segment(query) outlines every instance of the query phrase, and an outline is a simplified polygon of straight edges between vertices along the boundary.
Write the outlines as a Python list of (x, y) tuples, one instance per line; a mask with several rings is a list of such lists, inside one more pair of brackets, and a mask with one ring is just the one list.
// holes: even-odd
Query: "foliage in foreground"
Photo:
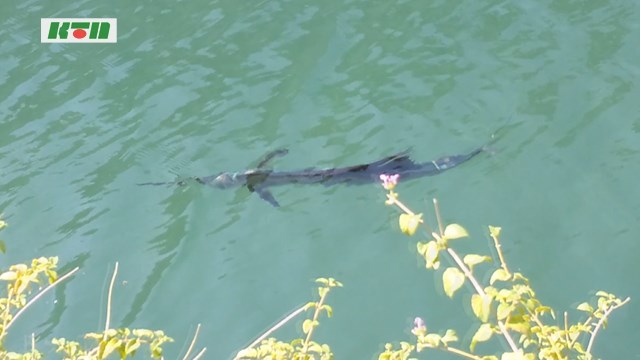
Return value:
[[(0, 359), (34, 360), (43, 358), (43, 354), (36, 349), (35, 336), (32, 334), (31, 351), (24, 353), (19, 353), (8, 350), (4, 345), (10, 328), (25, 310), (48, 291), (61, 282), (73, 275), (79, 268), (74, 269), (59, 278), (56, 269), (58, 261), (58, 257), (41, 257), (33, 260), (30, 265), (24, 264), (11, 265), (7, 271), (0, 272), (0, 280), (6, 283), (5, 293), (0, 298)], [(104, 359), (112, 355), (124, 359), (134, 356), (144, 344), (148, 350), (148, 356), (155, 359), (162, 359), (162, 344), (173, 341), (160, 330), (134, 329), (124, 328), (114, 329), (109, 326), (111, 295), (117, 271), (117, 263), (109, 290), (107, 310), (107, 318), (105, 328), (102, 332), (88, 333), (83, 337), (95, 344), (84, 346), (78, 342), (67, 340), (63, 338), (52, 339), (52, 343), (57, 347), (56, 352), (61, 353), (64, 359), (75, 360), (83, 360)], [(188, 359), (197, 335), (197, 331), (191, 347), (183, 359)], [(6, 223), (0, 219), (0, 229), (6, 227)], [(38, 286), (39, 290), (31, 297), (34, 286)], [(204, 349), (192, 359), (197, 359), (204, 353)], [(48, 283), (47, 287), (41, 288), (44, 283)]]
[[(527, 278), (522, 273), (510, 271), (501, 249), (499, 227), (489, 227), (499, 264), (492, 270), (488, 284), (482, 284), (477, 278), (476, 267), (494, 261), (490, 256), (478, 254), (459, 255), (451, 245), (459, 239), (468, 237), (467, 231), (458, 224), (443, 225), (436, 199), (434, 203), (438, 231), (433, 231), (424, 223), (422, 214), (416, 214), (401, 202), (394, 190), (399, 177), (382, 175), (381, 180), (388, 191), (386, 204), (395, 206), (402, 211), (399, 221), (401, 232), (413, 236), (421, 225), (432, 236), (430, 240), (417, 243), (417, 250), (429, 270), (439, 271), (444, 258), (452, 265), (442, 271), (444, 293), (451, 298), (466, 284), (473, 290), (469, 305), (479, 323), (467, 349), (453, 345), (460, 341), (455, 330), (449, 328), (444, 332), (429, 332), (424, 320), (417, 317), (411, 331), (416, 339), (399, 343), (399, 348), (388, 342), (378, 360), (406, 360), (426, 349), (436, 349), (456, 354), (463, 358), (477, 360), (565, 360), (593, 360), (592, 349), (597, 335), (606, 325), (610, 314), (630, 301), (599, 290), (594, 303), (584, 302), (577, 306), (577, 310), (584, 312), (584, 320), (570, 323), (568, 312), (564, 312), (561, 320), (557, 320), (555, 311), (538, 299)], [(332, 287), (342, 287), (341, 283), (331, 278), (317, 278), (319, 300), (300, 307), (258, 338), (246, 348), (239, 351), (234, 359), (297, 360), (334, 359), (329, 345), (317, 343), (312, 338), (322, 312), (331, 318), (332, 310), (325, 300)], [(42, 354), (36, 349), (33, 335), (31, 351), (22, 354), (8, 351), (4, 344), (9, 328), (30, 305), (50, 289), (76, 272), (78, 267), (59, 278), (56, 272), (57, 258), (35, 258), (29, 266), (22, 264), (12, 265), (8, 270), (0, 273), (0, 281), (6, 282), (6, 295), (0, 299), (0, 359), (42, 359)], [(113, 329), (109, 326), (111, 294), (117, 271), (117, 263), (108, 293), (107, 322), (103, 332), (86, 334), (84, 338), (94, 341), (95, 345), (85, 347), (79, 343), (62, 338), (54, 339), (53, 343), (66, 359), (103, 359), (111, 355), (124, 359), (136, 354), (142, 345), (146, 345), (150, 358), (162, 358), (162, 344), (172, 340), (162, 332), (143, 329)], [(313, 315), (302, 323), (303, 337), (287, 342), (269, 336), (301, 313), (314, 308)], [(476, 353), (477, 344), (502, 337), (508, 345), (508, 350), (498, 353)], [(33, 285), (40, 285), (46, 282), (50, 284), (30, 298)], [(184, 359), (188, 359), (197, 337), (197, 331)], [(206, 349), (202, 349), (193, 359), (199, 359)], [(7, 225), (0, 219), (0, 230)], [(4, 243), (0, 241), (0, 251), (4, 252)]]
[[(387, 344), (383, 353), (379, 356), (379, 360), (408, 359), (414, 349), (419, 352), (425, 349), (437, 349), (456, 354), (466, 359), (485, 360), (501, 360), (568, 359), (593, 360), (592, 349), (598, 331), (604, 327), (611, 312), (627, 303), (630, 299), (622, 300), (611, 294), (601, 291), (596, 293), (597, 300), (595, 304), (584, 302), (576, 308), (586, 314), (586, 320), (571, 323), (567, 312), (563, 313), (561, 324), (556, 318), (556, 312), (538, 298), (525, 275), (510, 270), (503, 255), (499, 239), (501, 228), (489, 226), (489, 230), (498, 258), (499, 266), (492, 270), (488, 284), (481, 284), (474, 271), (477, 266), (494, 261), (490, 256), (479, 254), (468, 254), (462, 257), (450, 245), (459, 239), (468, 237), (467, 231), (458, 224), (443, 225), (437, 202), (434, 198), (434, 205), (437, 223), (437, 231), (433, 231), (424, 222), (421, 214), (414, 213), (398, 199), (398, 194), (393, 191), (398, 177), (380, 176), (384, 187), (388, 190), (386, 204), (395, 206), (402, 211), (399, 221), (401, 232), (413, 236), (419, 226), (423, 226), (432, 237), (429, 241), (417, 243), (417, 251), (424, 258), (427, 269), (438, 271), (444, 256), (452, 265), (442, 271), (444, 293), (451, 298), (466, 282), (474, 292), (470, 299), (470, 306), (479, 323), (478, 327), (469, 344), (468, 351), (453, 345), (459, 341), (455, 330), (449, 328), (444, 334), (429, 331), (422, 318), (416, 318), (412, 332), (416, 336), (415, 345), (405, 342), (400, 344), (400, 349), (395, 350), (391, 344)], [(476, 354), (475, 349), (477, 344), (488, 341), (496, 337), (503, 337), (510, 349), (500, 354)]]
[[(439, 271), (444, 257), (453, 265), (442, 271), (444, 293), (451, 298), (464, 284), (469, 284), (474, 293), (470, 300), (470, 306), (479, 323), (467, 349), (453, 345), (459, 342), (457, 331), (448, 328), (444, 333), (429, 332), (423, 319), (416, 317), (412, 331), (415, 340), (399, 342), (399, 348), (388, 342), (383, 352), (379, 355), (378, 360), (403, 360), (412, 359), (415, 352), (421, 352), (426, 349), (437, 349), (455, 354), (463, 358), (477, 360), (565, 360), (593, 360), (592, 349), (596, 336), (605, 325), (611, 312), (629, 302), (629, 298), (622, 300), (611, 294), (601, 291), (596, 293), (597, 300), (593, 305), (585, 301), (576, 308), (585, 313), (586, 319), (571, 324), (568, 312), (564, 312), (561, 323), (556, 318), (556, 312), (538, 299), (527, 278), (523, 274), (509, 270), (501, 248), (499, 227), (490, 226), (489, 231), (500, 263), (492, 271), (488, 284), (481, 284), (474, 271), (476, 267), (494, 261), (490, 256), (478, 254), (459, 255), (451, 246), (456, 240), (468, 237), (468, 233), (460, 224), (443, 225), (436, 199), (434, 203), (438, 231), (433, 231), (424, 223), (422, 214), (416, 214), (400, 201), (394, 190), (398, 179), (397, 175), (382, 175), (383, 187), (388, 190), (386, 204), (395, 206), (403, 212), (399, 217), (399, 225), (402, 232), (410, 236), (414, 235), (420, 226), (424, 226), (432, 238), (425, 242), (418, 242), (417, 251), (424, 259), (428, 270)], [(321, 345), (325, 352), (319, 351), (315, 354), (300, 349), (301, 338), (288, 343), (272, 338), (264, 340), (270, 334), (300, 313), (304, 307), (292, 313), (238, 354), (234, 359), (287, 359), (304, 360), (333, 358), (328, 345)], [(476, 354), (476, 345), (502, 336), (508, 345), (508, 350), (495, 354)], [(304, 321), (303, 330), (309, 340), (311, 335), (310, 324), (317, 326), (317, 310), (313, 318)], [(320, 292), (321, 300), (316, 304), (316, 310), (321, 309), (328, 288)]]
[[(295, 311), (266, 332), (246, 348), (238, 352), (234, 360), (245, 359), (261, 359), (280, 360), (291, 359), (300, 360), (315, 359), (328, 360), (333, 359), (333, 355), (328, 344), (320, 344), (312, 340), (312, 336), (316, 327), (319, 325), (319, 316), (324, 311), (328, 317), (332, 317), (332, 308), (325, 303), (326, 297), (332, 288), (337, 287), (342, 287), (341, 283), (332, 278), (320, 278), (315, 281), (321, 285), (318, 288), (319, 300), (316, 302), (310, 302)], [(304, 339), (300, 338), (287, 342), (280, 341), (274, 338), (266, 338), (273, 332), (300, 313), (310, 309), (314, 309), (313, 315), (302, 322), (302, 331), (305, 335)]]

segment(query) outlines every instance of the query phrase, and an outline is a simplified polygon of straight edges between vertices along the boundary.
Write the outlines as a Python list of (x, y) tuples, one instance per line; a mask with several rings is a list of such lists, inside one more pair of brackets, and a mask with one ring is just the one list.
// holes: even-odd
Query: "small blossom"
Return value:
[(426, 325), (423, 319), (417, 316), (414, 320), (414, 327), (411, 331), (415, 336), (424, 335), (426, 332)]
[(397, 174), (390, 175), (386, 174), (380, 174), (380, 179), (382, 182), (383, 187), (387, 190), (391, 190), (396, 186), (400, 176)]

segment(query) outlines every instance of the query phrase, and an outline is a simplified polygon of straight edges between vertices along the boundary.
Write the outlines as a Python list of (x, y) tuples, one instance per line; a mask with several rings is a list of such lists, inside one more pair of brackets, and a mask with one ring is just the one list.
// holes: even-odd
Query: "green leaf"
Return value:
[(138, 348), (139, 348), (141, 344), (140, 339), (134, 338), (136, 339), (131, 339), (126, 343), (125, 348), (125, 353), (128, 355), (133, 355)]
[(487, 256), (483, 256), (475, 254), (469, 254), (464, 257), (463, 261), (465, 264), (471, 268), (474, 266), (483, 262), (489, 262), (492, 260), (491, 257)]
[(447, 225), (444, 231), (444, 237), (448, 239), (456, 239), (469, 236), (467, 231), (461, 225), (457, 224), (451, 224)]
[(240, 350), (237, 354), (236, 358), (257, 358), (258, 356), (258, 351), (255, 349), (251, 348), (247, 348), (247, 349)]
[(343, 285), (342, 283), (338, 281), (333, 278), (329, 278), (328, 281), (328, 286), (332, 288), (335, 287), (343, 287)]
[(456, 342), (459, 340), (455, 331), (451, 329), (448, 329), (445, 334), (441, 339), (442, 342), (446, 345), (451, 342)]
[(517, 272), (513, 274), (513, 280), (520, 280), (524, 282), (524, 283), (528, 285), (529, 283), (529, 281), (525, 276), (518, 272)]
[(473, 294), (471, 300), (472, 309), (475, 315), (481, 322), (485, 323), (488, 321), (491, 310), (492, 297), (487, 295), (483, 296), (477, 294)]
[(584, 311), (584, 312), (593, 313), (594, 309), (593, 308), (589, 303), (585, 302), (584, 302), (577, 306), (577, 310)]
[(2, 240), (0, 240), (0, 252), (3, 252), (1, 253), (6, 254), (6, 245), (4, 241)]
[(534, 356), (529, 356), (532, 354), (526, 354), (526, 355), (521, 352), (516, 353), (512, 352), (507, 352), (509, 353), (503, 353), (502, 357), (501, 355), (501, 360), (524, 360), (533, 359), (536, 357)]
[(320, 287), (319, 286), (318, 291), (320, 298), (322, 298), (326, 296), (330, 290), (330, 288), (326, 287)]
[(513, 314), (515, 315), (510, 316), (508, 321), (506, 324), (507, 329), (516, 331), (522, 334), (526, 335), (530, 334), (531, 324), (527, 321), (526, 321), (523, 315)]
[(314, 321), (311, 319), (306, 319), (303, 323), (302, 327), (303, 331), (304, 334), (308, 334), (311, 329), (319, 324), (319, 322), (318, 321)]
[(428, 243), (424, 242), (418, 242), (417, 245), (417, 252), (424, 257), (426, 254), (428, 246)]
[(497, 308), (496, 315), (498, 320), (501, 321), (507, 318), (510, 314), (513, 309), (512, 308), (508, 303), (500, 302), (502, 303), (499, 303)]
[(470, 347), (471, 352), (473, 352), (477, 343), (482, 342), (488, 341), (491, 337), (493, 333), (493, 331), (490, 324), (486, 323), (481, 325), (474, 335), (471, 342)]
[(105, 358), (108, 357), (111, 353), (121, 345), (122, 341), (116, 338), (111, 338), (106, 344), (105, 348), (104, 346), (104, 351), (102, 355), (104, 359)]
[(410, 236), (414, 235), (419, 225), (422, 220), (422, 214), (405, 214), (400, 214), (399, 221), (399, 225), (402, 232)]
[(437, 348), (439, 345), (441, 340), (441, 336), (437, 334), (431, 333), (433, 334), (427, 334), (423, 339), (426, 344), (433, 348)]
[(308, 351), (317, 353), (321, 353), (322, 352), (322, 348), (318, 343), (312, 342), (311, 343), (309, 347), (308, 346)]
[[(134, 329), (132, 332), (134, 336), (144, 338), (152, 338), (154, 334), (153, 333), (151, 330), (145, 329)], [(101, 337), (102, 335), (100, 334), (96, 334)]]
[(451, 298), (452, 298), (454, 294), (464, 283), (465, 277), (463, 273), (457, 268), (449, 267), (444, 271), (443, 276), (443, 285), (445, 293)]
[(548, 306), (539, 306), (535, 309), (535, 313), (537, 314), (544, 315), (545, 313), (549, 313), (555, 320), (555, 314), (552, 308)]
[(7, 281), (12, 281), (16, 279), (17, 277), (17, 273), (13, 271), (8, 271), (1, 274), (0, 275), (0, 280)]
[(501, 227), (499, 227), (489, 226), (490, 235), (493, 237), (498, 238), (500, 234), (501, 230)]
[(439, 256), (439, 252), (438, 247), (436, 241), (432, 240), (427, 243), (424, 255), (425, 260), (427, 269), (431, 269), (438, 270), (440, 263), (438, 258)]
[(508, 281), (511, 277), (511, 276), (508, 272), (501, 268), (496, 270), (495, 270), (490, 279), (490, 284), (492, 285), (497, 281)]

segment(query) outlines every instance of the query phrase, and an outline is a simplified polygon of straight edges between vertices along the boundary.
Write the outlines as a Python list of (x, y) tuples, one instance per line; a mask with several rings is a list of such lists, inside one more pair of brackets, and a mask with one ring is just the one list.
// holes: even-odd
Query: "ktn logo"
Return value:
[(41, 43), (117, 43), (117, 19), (113, 18), (43, 18), (41, 21)]

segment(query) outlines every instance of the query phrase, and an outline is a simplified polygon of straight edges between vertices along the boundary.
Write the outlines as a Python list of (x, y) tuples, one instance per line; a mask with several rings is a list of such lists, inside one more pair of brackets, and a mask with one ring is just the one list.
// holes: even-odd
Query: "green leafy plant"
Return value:
[[(10, 328), (25, 310), (52, 288), (67, 279), (80, 269), (76, 267), (59, 278), (56, 270), (58, 257), (41, 257), (32, 260), (31, 265), (21, 264), (11, 265), (7, 270), (0, 273), (0, 281), (6, 282), (6, 290), (4, 296), (0, 298), (0, 359), (31, 360), (41, 359), (44, 355), (35, 348), (35, 335), (32, 335), (31, 350), (25, 353), (19, 353), (6, 350), (5, 341)], [(117, 262), (110, 284), (107, 302), (107, 318), (104, 332), (86, 334), (85, 339), (96, 341), (96, 346), (87, 349), (79, 343), (61, 338), (53, 339), (52, 343), (57, 346), (57, 352), (64, 354), (64, 359), (75, 360), (85, 360), (104, 359), (115, 353), (121, 359), (126, 359), (135, 355), (141, 345), (147, 344), (151, 358), (162, 359), (162, 345), (173, 340), (165, 335), (162, 331), (156, 330), (120, 328), (114, 329), (110, 327), (111, 299), (118, 268)], [(199, 330), (199, 325), (190, 346), (183, 359), (188, 360), (194, 346)], [(207, 348), (204, 348), (192, 360), (199, 359)], [(32, 296), (34, 285), (40, 286), (39, 290)], [(7, 225), (0, 219), (0, 230)], [(45, 283), (49, 283), (45, 288), (40, 287)]]
[[(319, 300), (316, 302), (310, 302), (294, 311), (259, 337), (246, 348), (239, 351), (234, 360), (247, 359), (282, 360), (288, 359), (297, 360), (310, 360), (314, 359), (327, 360), (333, 359), (333, 355), (330, 348), (327, 344), (320, 344), (312, 340), (313, 332), (319, 325), (319, 317), (323, 311), (331, 318), (333, 310), (325, 301), (327, 296), (332, 288), (337, 287), (343, 287), (341, 283), (332, 278), (320, 278), (315, 281), (320, 285), (318, 289)], [(289, 342), (280, 341), (275, 338), (268, 338), (273, 332), (281, 327), (299, 314), (311, 309), (314, 309), (313, 315), (309, 318), (305, 319), (302, 324), (302, 331), (305, 337), (296, 339)]]
[(398, 221), (401, 231), (410, 236), (414, 235), (419, 226), (423, 226), (432, 237), (429, 241), (417, 243), (417, 251), (424, 258), (427, 269), (439, 271), (443, 255), (453, 264), (442, 271), (444, 293), (451, 298), (464, 284), (469, 283), (474, 292), (470, 300), (471, 309), (480, 323), (470, 342), (468, 351), (453, 345), (459, 341), (454, 329), (449, 329), (442, 335), (436, 332), (429, 332), (422, 318), (416, 318), (412, 332), (416, 338), (415, 346), (406, 342), (400, 343), (400, 349), (394, 349), (393, 344), (387, 344), (383, 353), (379, 355), (379, 360), (409, 359), (414, 349), (419, 352), (427, 348), (443, 350), (469, 359), (480, 360), (499, 360), (495, 354), (480, 355), (475, 353), (476, 345), (498, 336), (503, 337), (511, 350), (500, 354), (500, 360), (522, 360), (545, 359), (556, 360), (569, 359), (588, 360), (593, 359), (592, 348), (599, 330), (605, 325), (611, 312), (629, 302), (629, 298), (622, 300), (611, 294), (602, 291), (596, 292), (597, 304), (582, 303), (576, 309), (586, 313), (587, 319), (570, 325), (568, 312), (564, 312), (563, 322), (559, 323), (552, 308), (543, 304), (537, 297), (527, 278), (523, 274), (509, 270), (502, 251), (499, 239), (501, 228), (490, 226), (489, 230), (499, 261), (500, 266), (492, 271), (488, 284), (481, 284), (474, 272), (475, 267), (493, 261), (489, 255), (469, 254), (462, 257), (452, 246), (457, 240), (468, 237), (468, 233), (460, 224), (443, 225), (437, 201), (433, 199), (437, 223), (437, 232), (424, 223), (422, 214), (416, 214), (400, 201), (394, 190), (398, 180), (384, 174), (381, 178), (384, 187), (388, 190), (386, 204), (395, 206), (402, 211)]

